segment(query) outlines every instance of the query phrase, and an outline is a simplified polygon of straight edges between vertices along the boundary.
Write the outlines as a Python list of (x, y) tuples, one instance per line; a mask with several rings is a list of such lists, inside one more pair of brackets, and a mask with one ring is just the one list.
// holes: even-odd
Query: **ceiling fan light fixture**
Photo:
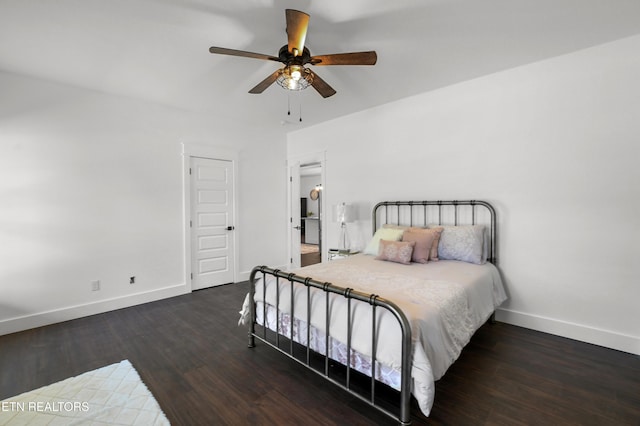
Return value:
[(276, 81), (282, 87), (288, 90), (296, 91), (303, 90), (310, 86), (313, 81), (313, 73), (308, 69), (300, 65), (288, 65), (283, 68)]

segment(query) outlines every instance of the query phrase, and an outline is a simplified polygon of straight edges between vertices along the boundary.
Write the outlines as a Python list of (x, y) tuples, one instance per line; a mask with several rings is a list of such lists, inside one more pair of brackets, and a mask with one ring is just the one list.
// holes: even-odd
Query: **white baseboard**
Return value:
[[(250, 271), (246, 271), (242, 272), (239, 273), (238, 282), (248, 281), (250, 279), (251, 269)], [(288, 266), (269, 266), (270, 268), (275, 269), (279, 269), (285, 271), (287, 270)]]
[(550, 318), (504, 309), (497, 309), (495, 317), (496, 320), (502, 322), (568, 338), (638, 355), (640, 355), (640, 338), (633, 336), (585, 326), (580, 324), (571, 323)]
[(184, 284), (180, 284), (149, 291), (94, 302), (86, 304), (67, 307), (59, 309), (12, 318), (0, 321), (0, 335), (3, 335), (70, 320), (106, 312), (154, 301), (189, 293), (191, 290)]
[(239, 276), (237, 281), (240, 282), (248, 281), (250, 277), (251, 271), (245, 271), (239, 273)]

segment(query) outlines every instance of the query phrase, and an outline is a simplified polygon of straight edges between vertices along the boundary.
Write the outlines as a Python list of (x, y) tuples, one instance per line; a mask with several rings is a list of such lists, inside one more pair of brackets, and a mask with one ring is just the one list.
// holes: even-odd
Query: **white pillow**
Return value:
[(363, 253), (376, 256), (379, 254), (379, 250), (380, 240), (400, 241), (404, 232), (404, 229), (380, 228), (376, 232), (369, 243), (365, 249)]
[(486, 262), (485, 235), (485, 225), (468, 225), (466, 226), (443, 226), (444, 229), (441, 235), (438, 247), (438, 255), (439, 259), (448, 260), (458, 260), (476, 264), (483, 264)]

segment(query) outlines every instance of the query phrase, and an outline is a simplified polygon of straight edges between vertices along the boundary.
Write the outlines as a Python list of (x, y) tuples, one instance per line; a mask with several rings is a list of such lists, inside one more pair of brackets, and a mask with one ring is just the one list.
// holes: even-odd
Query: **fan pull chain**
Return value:
[(290, 116), (291, 114), (290, 101), (290, 97), (289, 95), (287, 96), (288, 102), (288, 110), (287, 115)]
[(300, 103), (299, 109), (300, 107), (299, 116), (299, 122), (302, 122), (302, 104)]

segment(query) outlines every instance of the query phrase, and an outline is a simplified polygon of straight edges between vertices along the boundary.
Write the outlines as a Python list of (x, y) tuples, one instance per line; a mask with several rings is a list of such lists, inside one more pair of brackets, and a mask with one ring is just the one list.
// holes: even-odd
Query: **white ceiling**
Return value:
[[(368, 0), (325, 0), (321, 2), (270, 0), (0, 0), (0, 70), (21, 74), (94, 90), (146, 100), (257, 126), (277, 126), (291, 130), (462, 81), (640, 33), (640, 1), (636, 0)], [(217, 46), (275, 55), (286, 42), (284, 8), (303, 10), (311, 15), (306, 45), (313, 55), (368, 50), (377, 50), (379, 62), (374, 66), (315, 67), (314, 71), (338, 91), (332, 98), (323, 99), (313, 89), (291, 94), (275, 84), (260, 95), (250, 95), (247, 91), (279, 67), (276, 62), (209, 54), (208, 47)], [(292, 111), (291, 116), (286, 115), (289, 103)], [(298, 121), (301, 106), (303, 122)]]

